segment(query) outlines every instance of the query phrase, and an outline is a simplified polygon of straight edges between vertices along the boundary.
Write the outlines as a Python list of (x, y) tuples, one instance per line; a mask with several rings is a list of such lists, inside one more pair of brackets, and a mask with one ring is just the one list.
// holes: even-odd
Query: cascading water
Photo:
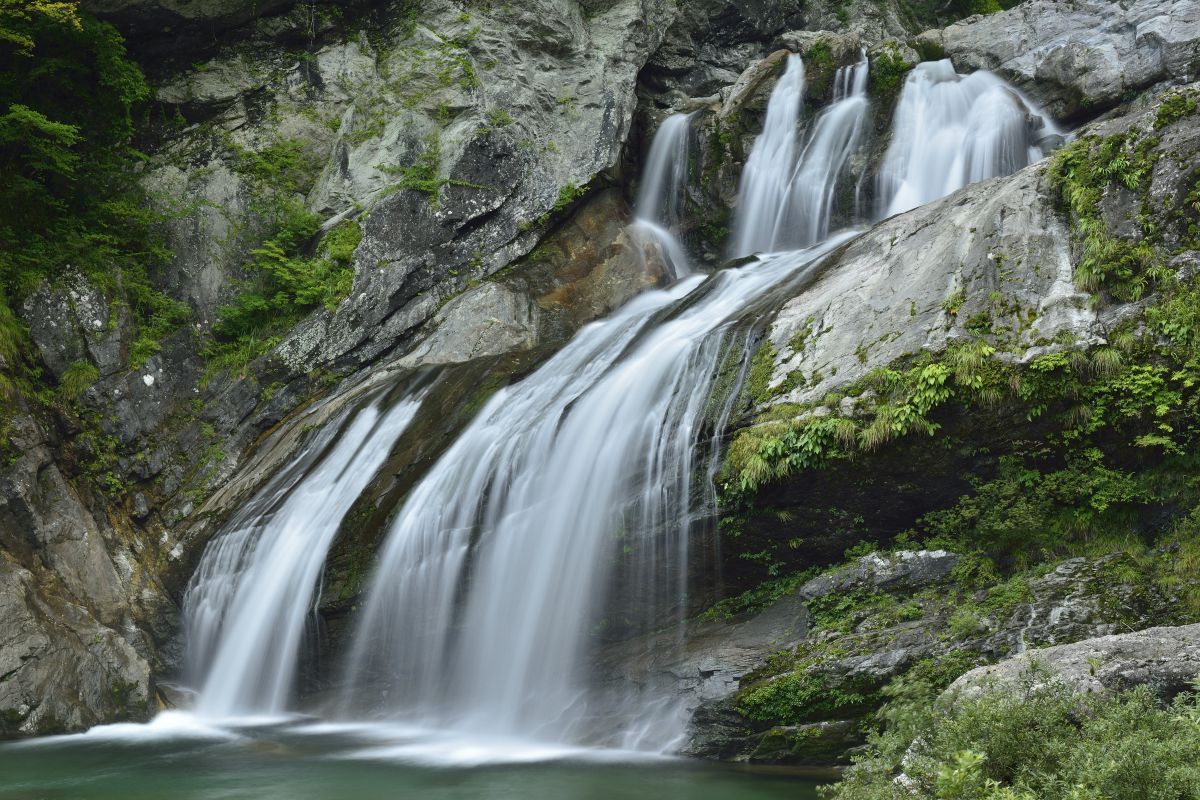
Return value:
[(781, 250), (809, 246), (827, 237), (839, 178), (843, 173), (850, 158), (859, 149), (868, 111), (866, 92), (868, 73), (868, 62), (865, 53), (857, 64), (838, 69), (834, 77), (834, 101), (815, 118), (804, 148), (793, 171), (772, 227), (770, 239), (760, 250)]
[(885, 156), (879, 178), (880, 215), (890, 216), (932, 201), (976, 181), (1012, 173), (1043, 157), (1039, 142), (1059, 136), (1049, 117), (1007, 83), (989, 72), (979, 71), (965, 76), (957, 74), (949, 60), (918, 64), (906, 79), (894, 118), (892, 140)]
[(376, 472), (420, 405), (420, 398), (408, 398), (385, 410), (372, 402), (349, 419), (328, 424), (302, 455), (274, 477), (208, 546), (184, 597), (189, 667), (202, 681), (195, 707), (198, 714), (215, 717), (278, 712), (286, 708), (295, 675), (298, 653), (326, 554), (346, 512)]
[(733, 256), (807, 247), (827, 236), (839, 178), (862, 141), (868, 107), (866, 92), (869, 65), (865, 53), (857, 64), (839, 68), (834, 77), (834, 101), (815, 118), (802, 149), (797, 150), (797, 128), (804, 87), (804, 70), (799, 56), (790, 56), (785, 73), (772, 92), (763, 133), (756, 140), (744, 171), (738, 199)]
[[(504, 736), (516, 735), (561, 741), (596, 741), (592, 717), (617, 714), (619, 731), (637, 728), (641, 748), (665, 748), (679, 735), (678, 716), (652, 709), (662, 726), (646, 725), (644, 698), (621, 709), (593, 707), (581, 658), (609, 582), (613, 560), (628, 545), (639, 549), (643, 569), (652, 576), (679, 575), (687, 564), (691, 522), (711, 509), (711, 483), (693, 469), (713, 433), (704, 421), (725, 337), (742, 314), (821, 255), (825, 249), (785, 255), (744, 268), (723, 271), (703, 284), (698, 276), (640, 296), (610, 318), (586, 327), (560, 352), (526, 380), (498, 392), (410, 494), (387, 536), (356, 637), (349, 671), (350, 707), (383, 708), (433, 724)], [(662, 587), (674, 594), (685, 588), (679, 577)]]
[[(867, 111), (867, 59), (836, 72), (834, 102), (815, 119), (800, 150), (797, 135), (804, 84), (804, 64), (792, 55), (769, 101), (764, 131), (755, 144), (740, 185), (734, 253), (793, 248), (709, 277), (687, 276), (668, 289), (644, 293), (609, 318), (583, 328), (566, 347), (527, 378), (498, 392), (408, 494), (392, 522), (371, 579), (343, 676), (342, 710), (491, 735), (664, 750), (678, 739), (684, 720), (678, 702), (652, 685), (602, 690), (586, 668), (602, 628), (628, 636), (683, 619), (689, 609), (689, 565), (710, 548), (714, 455), (733, 402), (728, 392), (713, 396), (718, 371), (747, 324), (768, 310), (775, 292), (794, 290), (820, 259), (849, 233), (804, 251), (793, 249), (826, 239), (839, 184), (863, 137)], [(300, 458), (280, 472), (209, 547), (185, 597), (192, 671), (203, 678), (196, 709), (212, 716), (283, 711), (293, 686), (297, 657), (324, 560), (343, 516), (378, 469), (420, 404), (412, 397), (386, 409), (375, 402), (323, 430)], [(1016, 169), (1031, 158), (1032, 107), (992, 75), (960, 77), (941, 62), (917, 67), (906, 84), (883, 179), (889, 208), (931, 199), (973, 179)], [(677, 114), (665, 120), (651, 148), (631, 230), (641, 233), (680, 277), (691, 272), (673, 233), (681, 222), (691, 118)]]
[(691, 114), (675, 114), (664, 120), (656, 134), (649, 152), (635, 208), (635, 218), (630, 230), (639, 238), (643, 250), (656, 248), (677, 279), (690, 274), (692, 270), (675, 233), (681, 223), (685, 188), (687, 179)]
[(755, 142), (741, 176), (737, 202), (731, 255), (742, 256), (771, 250), (775, 229), (775, 220), (786, 199), (790, 174), (796, 159), (797, 137), (805, 83), (805, 70), (801, 58), (794, 54), (788, 57), (785, 71), (770, 95), (763, 130)]

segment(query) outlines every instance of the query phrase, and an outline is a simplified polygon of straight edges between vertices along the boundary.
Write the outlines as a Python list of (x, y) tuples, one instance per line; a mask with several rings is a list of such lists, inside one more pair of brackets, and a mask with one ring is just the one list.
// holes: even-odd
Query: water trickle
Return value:
[(1015, 172), (1043, 156), (1039, 142), (1058, 137), (1058, 131), (1044, 112), (997, 76), (982, 70), (965, 76), (957, 74), (949, 60), (918, 64), (906, 78), (894, 119), (892, 141), (885, 156), (879, 179), (880, 214), (886, 217), (938, 199), (970, 183)]
[(343, 418), (326, 425), (300, 456), (282, 470), (249, 502), (207, 548), (184, 596), (189, 668), (202, 681), (196, 704), (196, 713), (216, 717), (284, 711), (292, 689), (300, 647), (326, 555), (344, 515), (373, 476), (417, 410), (420, 398), (409, 398), (385, 410), (372, 402), (348, 420)]
[(650, 221), (670, 228), (677, 227), (681, 221), (685, 186), (687, 178), (691, 114), (674, 114), (663, 121), (653, 140), (647, 159), (635, 208), (635, 216), (639, 219)]
[(691, 274), (692, 269), (677, 236), (682, 217), (687, 177), (691, 114), (675, 114), (663, 121), (655, 135), (647, 159), (635, 208), (635, 219), (630, 228), (632, 235), (638, 238), (644, 252), (656, 251), (677, 279)]

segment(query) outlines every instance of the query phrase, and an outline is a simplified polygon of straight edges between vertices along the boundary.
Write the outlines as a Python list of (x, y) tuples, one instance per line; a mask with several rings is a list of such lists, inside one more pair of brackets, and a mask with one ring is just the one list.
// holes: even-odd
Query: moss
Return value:
[(1180, 89), (1166, 93), (1160, 103), (1153, 126), (1154, 130), (1160, 130), (1187, 116), (1195, 114), (1200, 104), (1200, 91), (1193, 89)]
[(886, 46), (874, 56), (871, 63), (870, 77), (870, 92), (877, 98), (890, 98), (898, 94), (905, 76), (912, 67), (897, 51)]
[(755, 404), (763, 403), (770, 399), (772, 394), (769, 385), (773, 373), (776, 354), (773, 344), (768, 340), (763, 343), (755, 353), (751, 363), (747, 379), (746, 393)]

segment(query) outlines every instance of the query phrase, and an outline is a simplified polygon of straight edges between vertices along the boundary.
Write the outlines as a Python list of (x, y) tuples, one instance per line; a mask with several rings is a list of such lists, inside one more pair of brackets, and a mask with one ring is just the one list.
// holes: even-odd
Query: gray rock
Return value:
[(960, 559), (957, 555), (943, 550), (901, 551), (884, 556), (877, 552), (862, 557), (854, 564), (833, 572), (821, 575), (805, 583), (797, 592), (801, 596), (810, 599), (824, 596), (835, 592), (842, 593), (863, 589), (882, 590), (911, 589), (937, 582), (948, 577)]
[(1192, 686), (1200, 672), (1200, 624), (1180, 627), (1156, 627), (1132, 633), (1104, 636), (1024, 653), (994, 665), (977, 668), (963, 675), (948, 688), (946, 697), (973, 696), (985, 691), (1017, 691), (1029, 682), (1060, 681), (1076, 692), (1105, 693), (1146, 685), (1162, 698), (1168, 699)]
[(53, 285), (45, 280), (26, 300), (22, 307), (23, 317), (29, 321), (30, 332), (40, 357), (58, 380), (74, 362), (94, 363), (101, 376), (112, 375), (125, 367), (130, 328), (127, 309), (122, 306), (113, 307), (99, 290), (80, 274), (70, 273)]
[(539, 309), (528, 297), (496, 283), (485, 283), (457, 297), (440, 310), (431, 322), (434, 329), (432, 334), (399, 360), (398, 365), (408, 367), (424, 364), (458, 363), (485, 356), (531, 348), (536, 342)]
[[(778, 385), (796, 369), (806, 379), (795, 389), (778, 397), (774, 402), (810, 403), (859, 379), (874, 369), (921, 350), (942, 351), (952, 342), (970, 339), (965, 325), (977, 312), (1014, 332), (1015, 346), (1028, 348), (1066, 332), (1082, 344), (1103, 342), (1104, 321), (1074, 284), (1074, 264), (1069, 229), (1052, 206), (1043, 162), (1008, 177), (977, 183), (936, 202), (886, 220), (835, 253), (806, 287), (783, 306), (768, 333), (777, 353), (772, 385)], [(1019, 321), (1012, 309), (1020, 309), (1024, 315)]]
[(1125, 5), (1094, 0), (1066, 3), (1047, 0), (1032, 0), (1000, 13), (972, 17), (944, 29), (939, 40), (960, 71), (993, 69), (1028, 93), (1057, 118), (1076, 116), (1090, 108), (1114, 105), (1128, 94), (1168, 79), (1194, 80), (1200, 72), (1200, 4), (1195, 0), (1139, 0)]
[(37, 584), (33, 575), (0, 552), (0, 677), (0, 734), (60, 732), (102, 722), (147, 717), (150, 688), (150, 667), (121, 635), (95, 621), (82, 607), (49, 597)]

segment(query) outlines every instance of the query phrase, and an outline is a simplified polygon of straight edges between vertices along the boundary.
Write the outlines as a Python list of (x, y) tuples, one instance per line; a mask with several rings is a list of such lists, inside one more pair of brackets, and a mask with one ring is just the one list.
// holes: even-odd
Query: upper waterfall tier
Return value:
[(763, 132), (756, 141), (744, 170), (739, 191), (732, 252), (734, 256), (807, 247), (827, 237), (836, 191), (849, 159), (861, 145), (868, 107), (866, 90), (869, 68), (865, 53), (857, 64), (838, 69), (834, 78), (834, 101), (815, 118), (800, 149), (798, 131), (805, 73), (799, 56), (790, 55), (786, 71), (771, 94)]
[(932, 201), (975, 181), (1013, 173), (1043, 156), (1040, 144), (1060, 134), (1047, 115), (1011, 86), (989, 72), (980, 71), (964, 76), (956, 73), (949, 60), (921, 63), (908, 74), (894, 118), (892, 138), (879, 174), (880, 215), (886, 217)]
[(676, 235), (678, 228), (682, 221), (689, 162), (690, 114), (674, 114), (662, 122), (654, 138), (646, 162), (635, 208), (635, 219), (630, 229), (644, 250), (656, 249), (677, 279), (691, 274), (692, 269)]
[(742, 173), (737, 202), (731, 255), (738, 256), (772, 249), (775, 232), (775, 220), (786, 196), (790, 173), (796, 159), (797, 145), (797, 127), (800, 120), (805, 84), (805, 70), (800, 56), (794, 54), (788, 57), (785, 71), (770, 95), (763, 130), (755, 142)]

